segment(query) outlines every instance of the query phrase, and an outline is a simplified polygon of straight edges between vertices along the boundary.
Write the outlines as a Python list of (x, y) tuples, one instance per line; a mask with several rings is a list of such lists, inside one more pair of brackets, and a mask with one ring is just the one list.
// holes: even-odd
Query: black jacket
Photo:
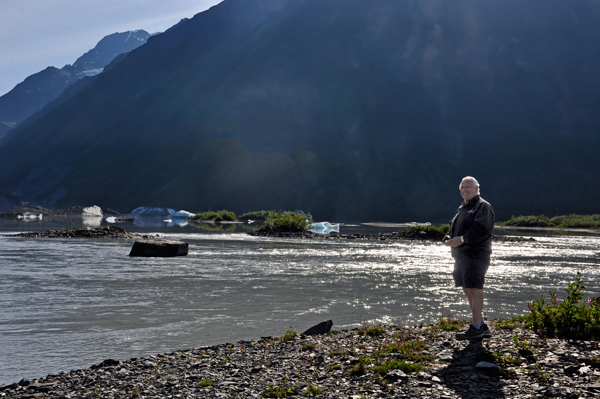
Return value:
[(464, 203), (459, 207), (450, 223), (450, 228), (447, 234), (452, 238), (458, 236), (462, 236), (465, 243), (457, 247), (452, 248), (452, 256), (455, 257), (465, 255), (472, 257), (476, 257), (481, 251), (491, 253), (492, 249), (492, 234), (495, 218), (493, 209), (490, 203), (486, 201), (478, 195), (469, 201)]

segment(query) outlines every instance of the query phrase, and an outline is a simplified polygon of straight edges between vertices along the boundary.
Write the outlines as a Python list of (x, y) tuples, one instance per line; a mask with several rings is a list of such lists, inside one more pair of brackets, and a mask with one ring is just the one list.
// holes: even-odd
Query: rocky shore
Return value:
[[(116, 226), (104, 226), (96, 228), (75, 228), (54, 230), (50, 230), (35, 232), (28, 232), (13, 234), (11, 236), (19, 237), (38, 238), (119, 238), (128, 239), (136, 237), (142, 237), (140, 235), (128, 232), (123, 229)], [(148, 236), (144, 235), (143, 237), (147, 238)]]
[(600, 349), (597, 342), (541, 339), (531, 332), (502, 321), (490, 322), (493, 335), (488, 339), (465, 341), (455, 339), (455, 333), (430, 326), (407, 328), (395, 326), (372, 326), (350, 331), (334, 331), (328, 334), (307, 336), (289, 331), (282, 337), (266, 337), (256, 341), (243, 341), (124, 360), (109, 359), (87, 369), (66, 372), (31, 381), (24, 380), (7, 386), (0, 386), (0, 397), (6, 398), (259, 398), (298, 397), (337, 398), (541, 398), (550, 397), (573, 398), (591, 398), (600, 396)]
[[(331, 233), (326, 235), (315, 233), (310, 231), (304, 232), (271, 232), (255, 231), (247, 232), (247, 234), (254, 236), (285, 238), (320, 239), (329, 240), (337, 240), (341, 239), (354, 240), (365, 240), (388, 241), (406, 240), (415, 241), (441, 241), (443, 237), (433, 236), (423, 233), (422, 235), (419, 231), (404, 230), (396, 232), (362, 234), (358, 233), (352, 234), (347, 234)], [(498, 242), (512, 242), (535, 241), (535, 239), (531, 237), (507, 236), (493, 235), (493, 241)]]

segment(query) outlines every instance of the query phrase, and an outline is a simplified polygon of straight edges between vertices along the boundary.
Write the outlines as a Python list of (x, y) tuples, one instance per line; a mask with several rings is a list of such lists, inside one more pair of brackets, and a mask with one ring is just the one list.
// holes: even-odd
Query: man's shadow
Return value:
[(472, 339), (464, 349), (456, 349), (453, 354), (452, 360), (448, 366), (440, 370), (435, 373), (442, 381), (447, 388), (452, 390), (462, 398), (479, 398), (483, 399), (490, 398), (505, 398), (505, 394), (503, 390), (498, 367), (486, 368), (477, 368), (476, 366), (480, 361), (484, 361), (490, 357), (490, 353), (483, 345), (483, 339)]

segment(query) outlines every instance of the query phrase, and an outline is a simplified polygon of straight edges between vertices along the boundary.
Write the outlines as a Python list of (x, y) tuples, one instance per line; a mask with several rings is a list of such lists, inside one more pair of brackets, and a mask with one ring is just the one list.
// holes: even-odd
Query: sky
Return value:
[(4, 95), (27, 77), (50, 66), (60, 68), (73, 63), (82, 55), (94, 47), (104, 37), (112, 33), (143, 29), (150, 33), (162, 32), (185, 18), (190, 18), (222, 1), (220, 0), (104, 0), (100, 1), (82, 0), (0, 0), (0, 96)]

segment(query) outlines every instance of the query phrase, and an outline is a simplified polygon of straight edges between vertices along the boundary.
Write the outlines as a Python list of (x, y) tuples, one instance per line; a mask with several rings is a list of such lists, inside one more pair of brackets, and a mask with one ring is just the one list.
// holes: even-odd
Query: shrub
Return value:
[(575, 280), (570, 282), (566, 290), (568, 296), (561, 301), (554, 292), (550, 291), (550, 298), (548, 302), (543, 296), (527, 304), (530, 311), (530, 326), (535, 332), (544, 337), (586, 340), (600, 340), (600, 302), (596, 299), (583, 300), (585, 286), (582, 280), (580, 271), (578, 271)]
[(236, 217), (235, 213), (226, 210), (222, 210), (217, 212), (212, 211), (202, 212), (204, 213), (199, 213), (191, 217), (191, 219), (196, 220), (213, 220), (217, 222), (224, 221), (236, 221)]
[(575, 228), (600, 228), (600, 215), (597, 214), (593, 215), (581, 215), (571, 214), (573, 215), (559, 216), (553, 217), (551, 220), (555, 225), (560, 227)]
[(275, 216), (277, 212), (273, 210), (265, 211), (267, 210), (263, 210), (261, 211), (257, 211), (247, 212), (243, 214), (238, 217), (239, 220), (245, 219), (262, 220), (266, 220), (267, 218)]
[(268, 218), (258, 231), (263, 232), (306, 232), (311, 228), (312, 218), (311, 214), (303, 215), (297, 212), (280, 212)]
[(438, 227), (430, 225), (431, 226), (423, 226), (419, 225), (417, 226), (412, 226), (408, 229), (399, 231), (401, 232), (399, 233), (408, 238), (424, 238), (439, 239), (443, 238), (449, 229), (449, 225), (443, 225)]
[(549, 218), (544, 215), (536, 216), (524, 216), (512, 217), (509, 221), (497, 223), (498, 225), (528, 227), (553, 227), (576, 228), (600, 228), (600, 214), (588, 215), (581, 215), (573, 214), (571, 215), (565, 215)]
[(544, 215), (540, 216), (524, 216), (512, 217), (508, 222), (498, 223), (501, 225), (511, 226), (532, 227), (550, 227), (554, 225), (549, 218)]

